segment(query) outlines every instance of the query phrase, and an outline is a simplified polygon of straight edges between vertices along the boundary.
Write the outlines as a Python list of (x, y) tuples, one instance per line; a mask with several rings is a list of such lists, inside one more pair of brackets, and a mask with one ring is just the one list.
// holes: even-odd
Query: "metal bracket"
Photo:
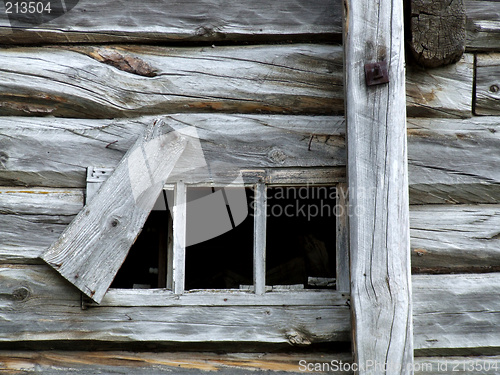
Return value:
[(383, 84), (389, 82), (389, 78), (387, 64), (386, 60), (381, 62), (369, 63), (365, 64), (364, 68), (365, 70), (365, 77), (367, 86), (371, 86)]

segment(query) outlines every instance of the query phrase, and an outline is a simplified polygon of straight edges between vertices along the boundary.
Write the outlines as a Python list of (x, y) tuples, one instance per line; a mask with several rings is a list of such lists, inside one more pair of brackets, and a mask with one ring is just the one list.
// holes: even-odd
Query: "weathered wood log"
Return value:
[[(324, 293), (312, 294), (309, 301), (305, 297), (303, 306), (287, 306), (283, 298), (281, 304), (272, 306), (231, 304), (219, 306), (213, 304), (182, 306), (177, 305), (129, 307), (111, 307), (101, 306), (82, 310), (80, 293), (46, 265), (28, 266), (0, 266), (0, 317), (1, 325), (0, 342), (51, 340), (86, 340), (124, 342), (133, 341), (178, 342), (227, 342), (291, 343), (293, 339), (302, 338), (311, 342), (348, 341), (349, 323), (349, 308), (345, 301), (337, 297), (338, 305), (326, 305), (332, 299), (324, 298)], [(229, 301), (234, 297), (227, 295)]]
[[(139, 46), (32, 48), (0, 50), (0, 58), (3, 63), (0, 102), (0, 115), (45, 116), (88, 118), (107, 118), (126, 117), (147, 114), (164, 114), (170, 112), (211, 112), (321, 114), (343, 113), (343, 51), (341, 46), (321, 45), (282, 45), (272, 46), (173, 48)], [(473, 67), (471, 55), (465, 55), (460, 62), (452, 66), (427, 71), (414, 66), (408, 69), (407, 86), (408, 115), (432, 117), (471, 117), (471, 106)]]
[[(308, 294), (301, 300), (295, 297), (302, 292), (282, 292), (278, 294), (292, 293), (294, 297), (289, 299), (303, 305), (289, 306), (280, 306), (277, 298), (274, 305), (249, 307), (246, 303), (234, 302), (233, 295), (207, 297), (206, 302), (200, 306), (187, 302), (186, 306), (173, 305), (162, 307), (157, 305), (130, 307), (132, 291), (110, 291), (103, 302), (129, 301), (128, 307), (99, 306), (82, 310), (80, 294), (46, 265), (14, 266), (1, 265), (0, 270), (0, 345), (11, 345), (17, 342), (40, 342), (59, 339), (74, 342), (85, 340), (97, 347), (106, 342), (153, 341), (159, 343), (214, 341), (243, 342), (260, 341), (264, 343), (289, 343), (286, 333), (294, 330), (305, 334), (315, 342), (328, 341), (344, 341), (349, 339), (349, 308), (341, 297), (324, 298), (324, 292)], [(481, 350), (485, 354), (494, 354), (500, 350), (500, 338), (496, 333), (500, 318), (499, 309), (500, 273), (476, 275), (414, 275), (412, 279), (414, 298), (415, 346), (418, 355), (470, 354)], [(154, 291), (147, 291), (145, 301), (154, 301)], [(201, 297), (193, 297), (192, 302), (201, 302)], [(222, 306), (227, 296), (229, 305)], [(324, 305), (310, 306), (323, 301)]]
[(498, 334), (498, 327), (500, 323), (500, 273), (495, 273), (476, 275), (467, 274), (449, 275), (415, 275), (412, 279), (414, 302), (413, 308), (415, 349), (418, 355), (477, 354), (498, 354), (500, 350), (500, 338)]
[(448, 66), (432, 69), (427, 69), (410, 64), (408, 64), (406, 78), (407, 112), (408, 116), (417, 117), (449, 117), (462, 118), (471, 117), (472, 113), (472, 92), (474, 71), (473, 66), (473, 56), (470, 54), (464, 54), (458, 63)]
[(135, 5), (125, 1), (112, 1), (80, 0), (77, 6), (63, 16), (36, 27), (23, 28), (18, 23), (16, 30), (12, 32), (10, 22), (4, 14), (0, 22), (0, 32), (2, 43), (14, 44), (53, 43), (72, 43), (79, 42), (90, 43), (117, 42), (137, 43), (166, 42), (218, 42), (241, 41), (279, 41), (319, 39), (325, 41), (335, 39), (339, 40), (342, 32), (341, 3), (337, 1), (309, 0), (285, 0), (275, 3), (262, 0), (255, 0), (250, 8), (246, 2), (226, 2), (218, 0), (192, 0), (180, 2), (172, 2), (164, 0), (147, 0)]
[[(246, 113), (251, 112), (298, 113), (333, 113), (342, 107), (342, 71), (341, 48), (323, 45), (282, 45), (278, 46), (208, 47), (188, 48), (166, 48), (142, 46), (102, 47), (73, 47), (18, 49), (5, 49), (0, 52), (0, 58), (3, 62), (0, 107), (0, 115), (23, 114), (86, 118), (107, 118), (171, 112), (197, 112), (216, 111)], [(131, 64), (140, 68), (122, 70)]]
[(477, 55), (476, 67), (475, 108), (475, 114), (480, 115), (500, 115), (500, 53), (492, 53), (490, 54)]
[(414, 272), (437, 272), (444, 273), (500, 271), (500, 205), (424, 205), (422, 206), (410, 206), (410, 224), (412, 259), (412, 268)]
[(430, 68), (442, 66), (457, 62), (461, 57), (465, 50), (466, 28), (466, 18), (463, 0), (411, 0), (410, 44), (409, 44), (411, 53), (419, 65)]
[[(349, 192), (349, 236), (352, 334), (354, 357), (354, 362), (361, 364), (370, 361), (390, 364), (392, 374), (406, 374), (413, 363), (412, 301), (410, 258), (408, 175), (404, 50), (403, 3), (397, 0), (345, 0), (345, 16), (344, 44), (345, 54), (345, 107), (347, 147), (347, 172)], [(383, 62), (387, 64), (387, 76), (389, 83), (370, 85), (365, 78), (367, 63)], [(358, 374), (386, 374), (385, 369), (359, 369)]]
[[(227, 164), (243, 169), (264, 169), (271, 183), (335, 183), (343, 180), (345, 163), (344, 139), (345, 133), (343, 119), (339, 117), (272, 116), (185, 114), (170, 115), (177, 123), (196, 126), (206, 157), (210, 163), (214, 178), (231, 181), (235, 175), (227, 172)], [(85, 187), (86, 169), (89, 165), (115, 167), (143, 130), (153, 119), (149, 117), (117, 120), (88, 120), (0, 117), (0, 138), (1, 152), (0, 186), (16, 185), (60, 187)], [(410, 180), (410, 204), (441, 203), (500, 203), (500, 178), (497, 166), (499, 161), (500, 122), (497, 117), (482, 117), (465, 120), (439, 119), (408, 119), (409, 176)], [(193, 175), (192, 183), (207, 177)]]
[(467, 34), (466, 49), (472, 51), (496, 51), (500, 50), (500, 5), (497, 0), (465, 0), (465, 4), (467, 19)]

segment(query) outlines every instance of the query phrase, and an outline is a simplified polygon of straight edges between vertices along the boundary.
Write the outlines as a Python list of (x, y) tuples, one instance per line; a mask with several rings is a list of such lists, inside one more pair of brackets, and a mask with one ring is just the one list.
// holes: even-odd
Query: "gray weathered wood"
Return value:
[(426, 67), (433, 68), (446, 65), (457, 62), (461, 57), (465, 50), (466, 30), (466, 16), (464, 6), (464, 0), (411, 0), (410, 11), (411, 11), (410, 32), (410, 38), (409, 49), (419, 65)]
[(412, 267), (415, 271), (424, 272), (437, 272), (446, 273), (451, 272), (500, 270), (500, 205), (423, 205), (423, 206), (410, 206), (410, 220), (412, 259)]
[(0, 21), (0, 37), (3, 43), (16, 44), (23, 43), (75, 43), (132, 42), (136, 43), (167, 42), (192, 42), (196, 41), (213, 42), (242, 41), (285, 41), (301, 39), (326, 38), (340, 38), (342, 30), (341, 2), (332, 0), (283, 0), (278, 3), (261, 0), (255, 0), (250, 8), (246, 2), (233, 2), (229, 3), (219, 0), (192, 0), (180, 2), (172, 2), (164, 0), (147, 0), (137, 4), (131, 4), (127, 1), (112, 1), (80, 0), (77, 6), (63, 16), (49, 22), (27, 30), (12, 32), (9, 21), (3, 12)]
[(476, 68), (476, 85), (475, 108), (475, 114), (480, 115), (500, 115), (500, 53), (492, 53), (488, 54), (477, 55)]
[(186, 240), (186, 199), (187, 189), (185, 184), (183, 181), (179, 181), (176, 185), (175, 189), (173, 213), (173, 238), (172, 261), (172, 287), (175, 294), (181, 294), (184, 292), (185, 284), (185, 262)]
[(254, 192), (254, 223), (253, 246), (253, 282), (254, 290), (256, 295), (261, 295), (265, 294), (266, 288), (266, 239), (267, 235), (266, 231), (267, 213), (267, 191), (265, 183), (257, 183)]
[(410, 64), (407, 65), (406, 83), (407, 109), (408, 116), (419, 117), (443, 117), (464, 118), (471, 117), (472, 113), (472, 95), (474, 68), (473, 63), (473, 55), (469, 54), (464, 54), (460, 60), (455, 64), (443, 67), (432, 69), (426, 69)]
[(166, 180), (186, 146), (187, 140), (172, 131), (170, 127), (158, 121), (146, 130), (144, 134), (123, 158), (113, 173), (104, 183), (93, 198), (77, 216), (53, 245), (43, 254), (41, 258), (84, 293), (98, 302), (102, 299), (148, 216)]
[(500, 274), (496, 273), (476, 275), (472, 274), (452, 275), (416, 275), (412, 277), (414, 301), (414, 330), (415, 350), (421, 355), (469, 354), (473, 353), (494, 354), (500, 352), (500, 337), (498, 333), (498, 327), (500, 323)]
[(467, 17), (467, 43), (466, 41), (467, 50), (476, 51), (496, 51), (500, 50), (500, 3), (496, 0), (465, 0), (465, 5)]
[[(97, 118), (128, 117), (143, 114), (155, 114), (169, 112), (210, 112), (217, 111), (243, 113), (255, 112), (327, 114), (342, 110), (342, 79), (341, 48), (332, 46), (300, 44), (292, 45), (226, 47), (171, 48), (143, 46), (62, 47), (56, 48), (4, 49), (0, 51), (2, 63), (1, 102), (0, 115), (53, 115), (59, 117)], [(122, 67), (126, 59), (132, 59), (136, 65), (148, 65), (147, 77), (140, 71), (124, 71)], [(112, 56), (112, 60), (103, 60), (103, 56)], [(154, 77), (149, 76), (149, 71), (154, 71)]]
[[(76, 117), (81, 118), (112, 118), (171, 112), (212, 112), (320, 114), (343, 113), (343, 51), (341, 46), (300, 44), (266, 46), (173, 48), (141, 46), (30, 48), (1, 49), (2, 73), (0, 115)], [(471, 117), (473, 62), (472, 55), (467, 54), (455, 65), (432, 70), (425, 70), (409, 66), (407, 78), (407, 97), (408, 113), (413, 116), (440, 117)], [(130, 71), (129, 61), (133, 66), (149, 66), (147, 68)], [(149, 76), (151, 71), (156, 72), (154, 77)]]
[[(406, 374), (413, 361), (413, 349), (409, 243), (408, 173), (407, 162), (403, 16), (403, 3), (398, 0), (379, 0), (349, 1), (345, 1), (345, 71), (347, 146), (347, 162), (350, 212), (349, 223), (350, 271), (351, 283), (351, 310), (353, 334), (354, 361), (361, 364), (370, 361), (390, 364), (392, 374)], [(385, 60), (388, 66), (389, 84), (366, 86), (364, 74), (364, 64)], [(371, 370), (360, 370), (358, 374), (386, 374), (383, 368)]]
[[(250, 342), (294, 344), (299, 339), (311, 342), (346, 341), (349, 337), (349, 306), (339, 298), (319, 298), (322, 294), (311, 293), (311, 300), (303, 298), (304, 305), (288, 306), (284, 305), (254, 306), (242, 305), (238, 303), (220, 306), (176, 305), (175, 299), (169, 299), (170, 306), (111, 307), (101, 306), (81, 310), (81, 294), (46, 265), (33, 266), (0, 266), (0, 328), (0, 342), (52, 340), (86, 340), (120, 342), (140, 341), (169, 342), (230, 342), (234, 343)], [(146, 301), (152, 301), (151, 291), (146, 291)], [(323, 304), (310, 306), (321, 300)], [(160, 295), (159, 301), (167, 299)], [(227, 294), (230, 302), (234, 298)], [(326, 305), (334, 300), (336, 304)], [(225, 302), (219, 298), (219, 304)], [(113, 301), (113, 292), (110, 297)]]
[[(261, 115), (175, 114), (168, 117), (177, 124), (188, 124), (196, 127), (207, 161), (211, 164), (212, 177), (227, 183), (235, 179), (240, 169), (250, 170), (255, 169), (267, 171), (267, 183), (301, 184), (334, 183), (345, 180), (345, 126), (342, 117)], [(0, 185), (18, 185), (68, 187), (85, 187), (86, 169), (89, 165), (100, 166), (115, 166), (153, 118), (149, 117), (115, 120), (88, 120), (12, 117), (0, 118), (0, 162), (3, 167), (0, 171)], [(408, 118), (408, 140), (410, 199), (412, 204), (442, 203), (500, 203), (500, 177), (499, 173), (500, 117), (475, 117), (468, 120)], [(207, 174), (199, 175), (193, 172), (188, 175), (190, 183), (207, 181)], [(227, 164), (235, 165), (236, 171), (228, 171)], [(249, 179), (249, 183), (257, 182)]]
[(348, 209), (349, 205), (348, 200), (348, 188), (346, 183), (341, 183), (336, 186), (337, 192), (337, 199), (336, 206), (338, 209), (336, 216), (336, 290), (343, 292), (350, 292), (350, 280), (349, 269), (350, 265), (349, 258), (349, 247), (348, 216), (349, 214)]

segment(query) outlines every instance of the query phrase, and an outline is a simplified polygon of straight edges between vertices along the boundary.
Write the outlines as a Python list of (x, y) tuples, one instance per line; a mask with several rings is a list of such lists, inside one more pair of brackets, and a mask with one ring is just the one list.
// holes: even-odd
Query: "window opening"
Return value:
[[(186, 220), (187, 244), (193, 243), (200, 234), (205, 238), (213, 232), (214, 237), (186, 247), (185, 280), (185, 286), (186, 290), (199, 289), (238, 289), (242, 285), (248, 285), (252, 283), (253, 266), (253, 192), (251, 188), (233, 187), (218, 188), (204, 187), (187, 187), (187, 207)], [(240, 202), (229, 205), (241, 193), (243, 188), (246, 200), (246, 209), (242, 210)], [(195, 200), (201, 203), (205, 200), (204, 207), (198, 207), (192, 204)]]
[(294, 187), (267, 187), (267, 228), (266, 251), (266, 285), (273, 286), (294, 286), (292, 288), (331, 288), (335, 287), (336, 267), (336, 191), (334, 186), (308, 186)]

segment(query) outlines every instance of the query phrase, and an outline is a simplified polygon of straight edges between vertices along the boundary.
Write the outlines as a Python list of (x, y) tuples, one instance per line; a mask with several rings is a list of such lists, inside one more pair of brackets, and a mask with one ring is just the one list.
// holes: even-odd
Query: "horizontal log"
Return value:
[(475, 108), (475, 113), (478, 115), (500, 115), (500, 53), (492, 53), (490, 54), (477, 54), (476, 71), (476, 85)]
[(500, 5), (497, 0), (465, 0), (465, 5), (467, 17), (466, 48), (471, 51), (500, 51)]
[(500, 273), (478, 275), (470, 274), (442, 275), (413, 275), (413, 285), (414, 340), (416, 355), (439, 355), (496, 354), (500, 353), (500, 337), (497, 333), (500, 322)]
[[(137, 341), (172, 342), (231, 341), (273, 343), (286, 343), (298, 337), (316, 342), (326, 341), (349, 340), (349, 309), (347, 305), (341, 306), (308, 305), (296, 306), (215, 306), (117, 307), (105, 306), (81, 310), (80, 293), (46, 265), (4, 266), (0, 268), (0, 342), (16, 342), (58, 340), (102, 342), (128, 342)], [(478, 354), (494, 354), (500, 352), (500, 337), (496, 334), (500, 319), (499, 308), (500, 273), (473, 275), (413, 275), (413, 305), (415, 346), (417, 355)]]
[(86, 340), (124, 342), (137, 341), (176, 342), (248, 342), (304, 344), (334, 341), (347, 341), (349, 336), (349, 309), (346, 303), (341, 306), (313, 305), (306, 303), (301, 306), (241, 306), (235, 305), (217, 306), (113, 307), (103, 307), (81, 310), (81, 297), (78, 290), (44, 265), (18, 266), (0, 266), (0, 317), (1, 325), (0, 342), (51, 340)]
[(458, 272), (487, 272), (493, 270), (500, 271), (500, 205), (424, 205), (422, 206), (410, 206), (410, 227), (412, 259), (411, 258), (413, 272), (439, 272), (443, 273)]
[[(343, 114), (343, 50), (339, 45), (291, 45), (224, 47), (173, 48), (142, 46), (91, 46), (47, 48), (13, 48), (0, 51), (0, 58), (3, 62), (0, 102), (0, 115), (45, 116), (88, 118), (112, 118), (171, 112), (204, 112), (318, 114)], [(410, 116), (441, 117), (471, 117), (473, 57), (467, 53), (457, 64), (433, 70), (409, 67), (407, 78), (407, 111)]]
[[(154, 375), (172, 372), (186, 374), (214, 373), (222, 375), (240, 375), (249, 374), (262, 375), (277, 372), (281, 374), (296, 374), (303, 373), (307, 366), (312, 370), (315, 364), (349, 363), (353, 360), (350, 353), (303, 352), (299, 353), (231, 353), (189, 352), (162, 352), (158, 353), (146, 352), (102, 351), (45, 351), (36, 352), (22, 351), (6, 351), (0, 352), (0, 369), (3, 374), (17, 374), (19, 368), (28, 369), (37, 369), (37, 373), (64, 374), (107, 374)], [(334, 371), (333, 367), (327, 374), (342, 375), (351, 375), (351, 371)]]
[[(136, 6), (124, 1), (115, 1), (79, 0), (78, 5), (63, 16), (41, 25), (27, 28), (19, 24), (14, 33), (8, 18), (2, 10), (0, 21), (0, 41), (5, 44), (94, 43), (120, 42), (125, 43), (141, 43), (212, 42), (216, 43), (239, 42), (299, 41), (303, 40), (340, 41), (342, 33), (342, 5), (340, 0), (317, 0), (313, 1), (299, 0), (284, 0), (277, 3), (260, 0), (253, 2), (251, 8), (244, 2), (223, 3), (216, 0), (193, 0), (173, 3), (162, 0), (148, 0), (141, 2), (141, 6)], [(467, 49), (475, 51), (500, 50), (500, 28), (498, 3), (494, 0), (465, 0), (465, 5), (467, 18), (466, 45)]]
[[(139, 6), (123, 0), (115, 1), (80, 0), (76, 6), (61, 17), (35, 27), (17, 22), (11, 24), (3, 11), (0, 21), (0, 38), (5, 44), (64, 43), (90, 43), (117, 42), (138, 43), (167, 42), (220, 42), (241, 41), (281, 41), (311, 39), (319, 37), (323, 40), (335, 38), (339, 40), (342, 32), (342, 10), (340, 1), (332, 0), (283, 0), (278, 3), (261, 0), (254, 1), (250, 7), (246, 2), (233, 2), (229, 3), (218, 0), (192, 0), (180, 2), (172, 2), (164, 0), (148, 0), (141, 2)], [(13, 33), (11, 26), (17, 27)]]
[(0, 102), (0, 115), (52, 115), (58, 117), (97, 118), (108, 118), (171, 112), (197, 112), (216, 111), (245, 113), (254, 112), (326, 114), (342, 110), (342, 48), (326, 45), (280, 45), (264, 46), (173, 48), (138, 46), (37, 48), (0, 50), (0, 58), (3, 62)]

